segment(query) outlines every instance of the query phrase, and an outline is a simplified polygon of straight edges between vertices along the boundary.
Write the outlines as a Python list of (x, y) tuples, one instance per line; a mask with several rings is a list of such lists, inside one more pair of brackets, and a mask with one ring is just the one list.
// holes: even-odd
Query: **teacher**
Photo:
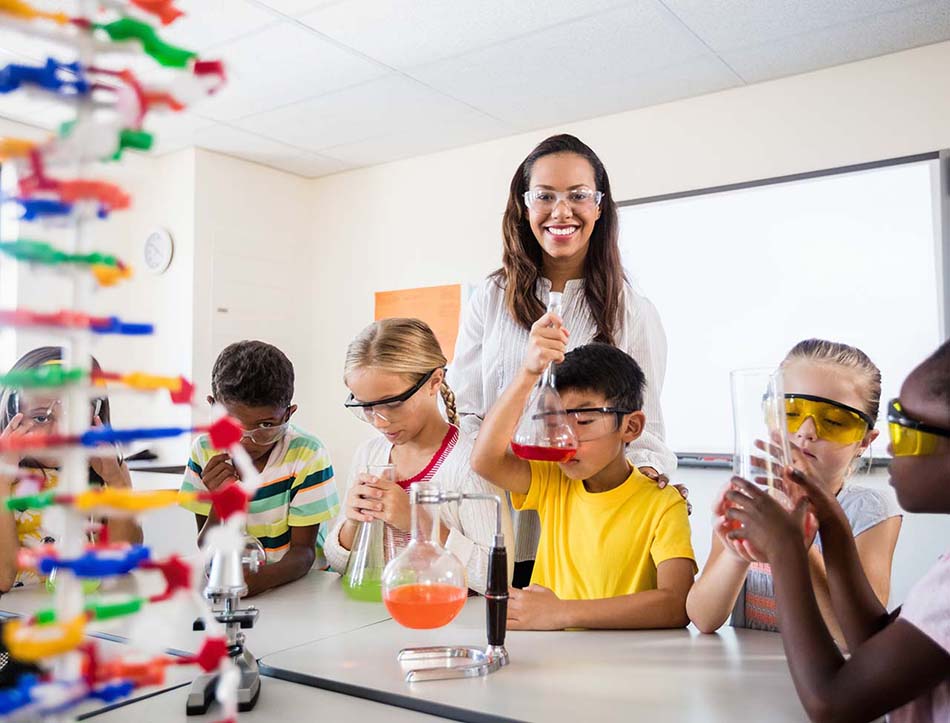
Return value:
[[(623, 272), (618, 241), (620, 223), (605, 167), (593, 150), (574, 136), (563, 134), (547, 138), (531, 151), (514, 173), (503, 221), (503, 265), (476, 288), (463, 313), (454, 359), (449, 373), (463, 430), (476, 433), (484, 417), (521, 366), (531, 325), (545, 312), (549, 292), (563, 292), (562, 319), (570, 334), (568, 350), (595, 341), (611, 344), (630, 354), (642, 367), (647, 381), (643, 407), (647, 420), (645, 431), (631, 446), (627, 456), (640, 471), (664, 485), (676, 466), (676, 457), (664, 443), (664, 425), (659, 400), (665, 373), (667, 348), (666, 338), (657, 310), (649, 300), (635, 292)], [(540, 533), (538, 513), (529, 511), (516, 514), (514, 587), (526, 587), (530, 578)]]

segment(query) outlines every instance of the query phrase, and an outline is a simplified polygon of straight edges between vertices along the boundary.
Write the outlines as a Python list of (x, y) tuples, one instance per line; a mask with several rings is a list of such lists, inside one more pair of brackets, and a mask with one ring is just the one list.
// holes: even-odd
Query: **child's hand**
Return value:
[(560, 630), (567, 627), (561, 616), (562, 607), (561, 601), (554, 592), (547, 588), (539, 585), (532, 584), (528, 587), (521, 590), (515, 588), (509, 589), (509, 598), (507, 610), (507, 628), (511, 630)]
[[(131, 477), (128, 469), (119, 457), (117, 448), (114, 453), (106, 457), (94, 457), (90, 459), (90, 466), (103, 480), (107, 486), (127, 488), (131, 487)], [(93, 427), (103, 427), (100, 417), (96, 416), (93, 421)]]
[(528, 345), (524, 359), (524, 370), (533, 375), (541, 375), (551, 362), (560, 363), (564, 359), (569, 332), (562, 326), (563, 320), (552, 312), (548, 312), (535, 322), (531, 328)]
[(735, 540), (729, 538), (728, 533), (739, 528), (740, 524), (733, 520), (726, 517), (726, 511), (733, 505), (726, 498), (727, 493), (732, 489), (732, 483), (726, 483), (716, 500), (713, 507), (713, 529), (726, 551), (736, 558), (748, 563), (762, 561), (764, 557), (761, 552), (753, 548), (747, 540)]
[(726, 532), (726, 539), (748, 543), (751, 549), (763, 555), (761, 561), (771, 563), (781, 551), (791, 545), (802, 545), (804, 551), (803, 539), (809, 508), (808, 497), (802, 497), (792, 511), (788, 511), (766, 491), (740, 477), (734, 476), (731, 481), (733, 488), (725, 493), (725, 500), (730, 505), (723, 514), (727, 520), (739, 523), (740, 527)]
[(404, 489), (394, 482), (378, 477), (366, 475), (361, 475), (361, 479), (365, 479), (362, 506), (364, 512), (372, 519), (379, 519), (401, 531), (409, 531), (411, 524), (411, 516), (409, 496)]
[(376, 502), (378, 490), (369, 485), (374, 478), (367, 474), (360, 474), (353, 485), (348, 491), (344, 505), (346, 519), (356, 522), (372, 522), (374, 518), (366, 510), (372, 509)]
[(206, 488), (210, 491), (214, 491), (228, 482), (238, 481), (239, 477), (227, 453), (221, 453), (211, 458), (205, 466), (202, 472), (201, 478)]
[[(25, 417), (22, 413), (18, 413), (11, 419), (9, 423), (0, 433), (0, 441), (5, 441), (25, 437), (31, 432), (33, 427), (32, 423), (26, 421)], [(18, 452), (14, 451), (0, 455), (0, 463), (12, 466), (17, 466), (20, 462), (23, 456)]]
[(816, 527), (827, 526), (835, 524), (844, 525), (846, 529), (850, 529), (850, 525), (844, 512), (834, 495), (810, 472), (793, 466), (785, 467), (783, 481), (790, 499), (797, 504), (798, 500), (806, 497), (811, 506)]

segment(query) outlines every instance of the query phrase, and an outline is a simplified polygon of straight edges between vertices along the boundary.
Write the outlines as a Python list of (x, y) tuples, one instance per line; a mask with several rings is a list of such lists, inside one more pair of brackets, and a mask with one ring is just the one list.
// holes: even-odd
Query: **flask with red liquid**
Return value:
[(384, 603), (392, 617), (403, 626), (415, 629), (426, 629), (442, 627), (452, 621), (464, 606), (468, 592), (464, 567), (456, 556), (442, 547), (439, 540), (441, 491), (436, 483), (414, 483), (410, 488), (411, 526), (411, 541), (401, 554), (387, 564), (383, 574), (382, 586)]
[[(555, 371), (553, 361), (544, 372), (539, 383), (530, 396), (511, 443), (512, 451), (519, 457), (529, 460), (555, 462), (565, 462), (577, 455), (578, 441), (555, 385)], [(550, 292), (547, 310), (560, 316), (562, 293)]]

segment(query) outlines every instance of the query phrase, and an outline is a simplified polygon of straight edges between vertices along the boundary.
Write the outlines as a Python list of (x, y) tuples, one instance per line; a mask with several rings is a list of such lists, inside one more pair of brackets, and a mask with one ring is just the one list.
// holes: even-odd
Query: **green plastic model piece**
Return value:
[(57, 366), (48, 366), (36, 368), (12, 371), (0, 376), (0, 386), (22, 388), (57, 388), (82, 381), (87, 373), (81, 369), (67, 369)]
[(5, 253), (21, 261), (54, 265), (71, 263), (76, 264), (98, 265), (114, 267), (120, 266), (118, 259), (113, 256), (95, 252), (87, 254), (69, 254), (61, 251), (46, 243), (28, 240), (19, 240), (10, 242), (0, 242), (0, 252)]
[(157, 34), (154, 28), (146, 23), (126, 17), (105, 25), (96, 24), (92, 27), (105, 31), (113, 41), (119, 42), (132, 39), (136, 39), (140, 41), (145, 52), (160, 64), (167, 67), (185, 67), (189, 61), (196, 56), (194, 52), (167, 44)]
[(151, 133), (142, 130), (124, 129), (120, 132), (120, 144), (117, 156), (121, 155), (121, 151), (128, 148), (145, 151), (150, 150), (154, 142), (154, 137)]
[(55, 492), (51, 490), (45, 492), (29, 495), (8, 498), (5, 502), (6, 509), (9, 511), (26, 511), (32, 509), (41, 509), (52, 506), (54, 503)]
[(51, 624), (56, 621), (56, 613), (54, 609), (45, 609), (37, 612), (35, 615), (36, 624), (41, 626)]
[(87, 605), (85, 609), (87, 613), (91, 613), (94, 619), (102, 621), (134, 614), (139, 612), (147, 601), (139, 596), (130, 600), (111, 603), (98, 603), (94, 602)]

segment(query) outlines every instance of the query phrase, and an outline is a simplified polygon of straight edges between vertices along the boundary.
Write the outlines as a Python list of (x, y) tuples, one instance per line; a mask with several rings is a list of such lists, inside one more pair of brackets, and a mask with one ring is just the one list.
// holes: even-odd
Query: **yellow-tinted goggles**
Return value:
[(906, 456), (922, 456), (934, 454), (937, 450), (941, 438), (950, 438), (950, 430), (933, 427), (912, 419), (904, 413), (898, 400), (894, 399), (888, 405), (888, 419), (892, 450), (895, 457)]
[(817, 435), (820, 439), (844, 445), (861, 441), (874, 424), (874, 420), (864, 412), (844, 404), (826, 398), (808, 395), (785, 394), (787, 429), (790, 434), (797, 433), (806, 419), (811, 418), (814, 423)]

